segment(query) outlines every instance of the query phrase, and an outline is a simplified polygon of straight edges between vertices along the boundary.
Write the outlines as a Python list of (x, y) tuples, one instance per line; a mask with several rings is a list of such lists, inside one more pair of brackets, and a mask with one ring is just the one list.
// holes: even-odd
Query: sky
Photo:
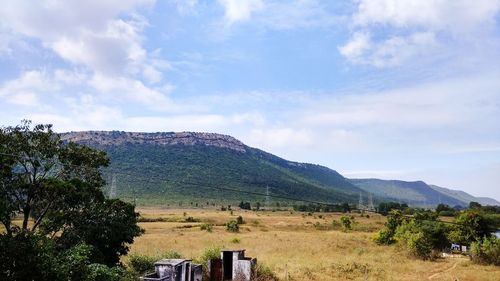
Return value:
[(418, 180), (500, 200), (500, 0), (343, 0), (335, 1), (303, 0), (131, 0), (109, 1), (5, 0), (0, 7), (0, 126), (18, 125), (22, 119), (53, 124), (56, 131), (113, 130), (152, 132), (161, 131), (200, 131), (232, 135), (245, 143), (290, 160), (321, 164), (336, 170), (348, 177), (375, 177), (385, 179)]

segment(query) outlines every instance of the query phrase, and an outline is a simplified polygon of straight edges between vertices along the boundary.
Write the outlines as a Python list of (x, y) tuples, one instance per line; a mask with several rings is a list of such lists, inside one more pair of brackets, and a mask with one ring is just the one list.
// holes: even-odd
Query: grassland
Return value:
[[(258, 261), (270, 267), (281, 280), (298, 280), (474, 280), (500, 280), (500, 267), (474, 265), (465, 257), (440, 259), (436, 261), (424, 261), (409, 257), (394, 246), (378, 246), (370, 239), (383, 225), (385, 218), (378, 215), (372, 215), (368, 218), (353, 213), (356, 223), (350, 232), (342, 232), (339, 224), (332, 224), (333, 220), (339, 222), (342, 214), (322, 213), (311, 214), (285, 211), (276, 212), (266, 211), (255, 212), (251, 211), (221, 211), (205, 209), (174, 209), (144, 208), (139, 210), (143, 218), (156, 219), (162, 218), (160, 222), (143, 222), (139, 225), (147, 231), (131, 246), (131, 253), (153, 255), (170, 250), (178, 251), (187, 258), (194, 258), (200, 255), (207, 247), (216, 246), (227, 248), (242, 248), (247, 250), (247, 256), (257, 257)], [(227, 232), (222, 224), (241, 215), (246, 223), (240, 227), (240, 233)], [(203, 223), (211, 223), (215, 225), (212, 232), (201, 231), (199, 225)], [(189, 217), (193, 218), (198, 222), (187, 222)]]

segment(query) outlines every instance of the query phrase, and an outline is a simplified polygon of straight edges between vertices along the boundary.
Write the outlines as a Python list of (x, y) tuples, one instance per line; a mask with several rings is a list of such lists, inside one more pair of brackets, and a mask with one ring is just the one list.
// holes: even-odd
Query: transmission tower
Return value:
[(365, 208), (364, 204), (363, 206), (362, 194), (360, 191), (359, 196), (358, 209), (360, 210), (364, 210)]
[(371, 211), (375, 211), (375, 208), (373, 202), (372, 194), (370, 192), (369, 194), (369, 198), (368, 209)]

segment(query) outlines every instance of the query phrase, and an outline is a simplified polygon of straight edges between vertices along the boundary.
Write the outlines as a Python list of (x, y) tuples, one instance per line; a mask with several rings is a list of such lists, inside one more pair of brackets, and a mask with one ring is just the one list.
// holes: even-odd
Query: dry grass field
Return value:
[[(131, 246), (131, 253), (153, 255), (172, 250), (180, 252), (184, 257), (193, 258), (198, 256), (208, 247), (215, 246), (247, 250), (247, 256), (257, 257), (258, 261), (270, 267), (281, 280), (297, 280), (453, 280), (485, 280), (500, 281), (500, 267), (475, 265), (466, 258), (445, 258), (434, 261), (423, 261), (407, 256), (394, 246), (377, 246), (371, 239), (377, 230), (383, 226), (385, 218), (378, 215), (371, 215), (369, 219), (353, 213), (356, 222), (352, 231), (344, 232), (337, 226), (331, 226), (334, 220), (339, 221), (342, 214), (318, 213), (311, 215), (297, 212), (245, 211), (222, 211), (203, 209), (174, 209), (145, 208), (138, 210), (144, 218), (162, 218), (169, 222), (144, 222), (139, 225), (147, 231)], [(232, 233), (225, 230), (224, 223), (241, 215), (246, 223), (240, 227), (240, 233)], [(199, 225), (203, 223), (214, 223), (213, 232), (201, 231)], [(200, 222), (184, 222), (189, 216)]]

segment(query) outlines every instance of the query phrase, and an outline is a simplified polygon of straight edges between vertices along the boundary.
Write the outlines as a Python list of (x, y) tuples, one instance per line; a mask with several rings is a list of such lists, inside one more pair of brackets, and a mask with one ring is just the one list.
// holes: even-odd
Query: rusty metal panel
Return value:
[(212, 281), (222, 281), (223, 279), (223, 272), (222, 259), (211, 259), (209, 263), (209, 280)]

